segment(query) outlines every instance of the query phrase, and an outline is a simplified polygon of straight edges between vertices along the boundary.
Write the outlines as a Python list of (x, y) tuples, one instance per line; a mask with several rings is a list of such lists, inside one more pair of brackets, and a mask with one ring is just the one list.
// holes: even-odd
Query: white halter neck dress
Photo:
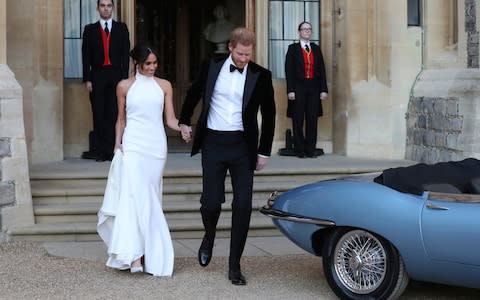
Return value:
[(107, 266), (119, 269), (129, 269), (132, 262), (144, 255), (144, 271), (157, 276), (171, 276), (173, 271), (174, 253), (169, 229), (162, 208), (163, 174), (167, 153), (167, 143), (163, 120), (164, 93), (154, 78), (137, 73), (135, 81), (128, 90), (126, 98), (126, 125), (122, 139), (123, 155), (119, 164), (118, 197), (110, 197), (119, 201), (113, 205), (107, 205), (107, 192), (105, 195), (104, 202), (98, 214), (99, 220), (97, 227), (97, 231), (108, 247), (108, 255)]

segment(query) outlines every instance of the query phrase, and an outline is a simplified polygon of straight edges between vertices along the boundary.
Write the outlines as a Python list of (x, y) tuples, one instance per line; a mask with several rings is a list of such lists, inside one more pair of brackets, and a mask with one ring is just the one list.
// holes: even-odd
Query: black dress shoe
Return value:
[(305, 155), (309, 158), (317, 158), (317, 155), (314, 153), (308, 153)]
[(95, 152), (91, 151), (86, 151), (82, 153), (81, 158), (84, 159), (97, 159), (98, 155)]
[(112, 161), (113, 157), (113, 154), (100, 154), (102, 155), (98, 155), (98, 157), (96, 159), (97, 162), (110, 161)]
[(107, 156), (105, 155), (99, 155), (96, 159), (97, 162), (102, 162), (107, 160)]
[(206, 237), (204, 237), (201, 245), (198, 252), (198, 259), (199, 263), (202, 267), (206, 267), (209, 263), (211, 259), (212, 255), (213, 242), (209, 241)]
[(245, 278), (242, 274), (240, 270), (236, 271), (234, 271), (230, 270), (229, 273), (228, 278), (234, 286), (235, 285), (246, 285), (246, 280)]
[(301, 152), (299, 152), (295, 154), (298, 158), (305, 158), (305, 153)]

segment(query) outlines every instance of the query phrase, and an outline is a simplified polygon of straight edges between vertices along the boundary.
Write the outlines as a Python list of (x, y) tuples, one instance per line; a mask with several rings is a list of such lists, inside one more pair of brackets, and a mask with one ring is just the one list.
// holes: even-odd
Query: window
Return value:
[[(83, 30), (85, 25), (98, 21), (99, 17), (97, 10), (97, 1), (93, 0), (64, 0), (64, 78), (82, 78), (82, 58), (81, 51)], [(114, 0), (115, 5), (118, 1)]]
[(298, 25), (303, 21), (311, 22), (313, 30), (311, 40), (319, 45), (320, 35), (319, 31), (320, 27), (320, 0), (307, 0), (289, 1), (285, 0), (283, 1), (269, 1), (269, 67), (272, 72), (274, 78), (285, 78), (285, 71), (284, 69), (285, 57), (288, 45), (298, 40)]
[(408, 0), (408, 26), (421, 26), (421, 0)]

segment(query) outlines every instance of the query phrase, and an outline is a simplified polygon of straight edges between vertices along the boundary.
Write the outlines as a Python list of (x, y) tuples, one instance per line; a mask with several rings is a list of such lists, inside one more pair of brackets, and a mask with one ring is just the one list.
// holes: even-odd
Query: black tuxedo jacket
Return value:
[[(272, 84), (272, 76), (270, 71), (252, 62), (248, 62), (247, 72), (243, 97), (242, 115), (244, 131), (248, 145), (250, 162), (250, 166), (253, 170), (256, 166), (257, 154), (270, 156), (274, 133), (276, 110), (275, 112), (274, 92)], [(202, 147), (207, 127), (207, 121), (213, 92), (220, 70), (226, 59), (227, 58), (223, 56), (214, 58), (202, 65), (199, 75), (193, 83), (188, 91), (183, 105), (179, 122), (180, 124), (191, 125), (191, 119), (194, 109), (202, 98), (202, 110), (197, 122), (191, 155), (197, 154)], [(261, 133), (259, 139), (259, 131), (257, 117), (259, 108), (261, 112)]]
[[(101, 26), (99, 21), (85, 26), (83, 35), (82, 52), (83, 74), (83, 81), (92, 81), (92, 71), (100, 68), (103, 66), (104, 56), (104, 50), (101, 33)], [(128, 78), (130, 44), (128, 28), (125, 23), (112, 21), (112, 28), (110, 32), (109, 56), (113, 67), (119, 70), (123, 79)]]
[[(300, 42), (295, 42), (297, 43), (290, 44), (287, 51), (285, 62), (285, 68), (287, 87), (287, 93), (296, 92), (298, 85), (303, 82), (305, 77), (304, 60)], [(310, 41), (310, 47), (313, 52), (314, 58), (314, 78), (315, 84), (319, 89), (319, 98), (321, 93), (324, 92), (328, 93), (324, 60), (320, 47), (316, 44)], [(290, 113), (291, 109), (287, 109), (287, 116), (291, 117)], [(289, 106), (294, 101), (288, 101)], [(319, 111), (317, 115), (321, 115), (321, 111)]]

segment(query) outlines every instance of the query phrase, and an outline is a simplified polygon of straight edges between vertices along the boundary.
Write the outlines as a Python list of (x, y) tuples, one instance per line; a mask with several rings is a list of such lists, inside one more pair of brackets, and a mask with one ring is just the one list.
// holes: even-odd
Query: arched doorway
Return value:
[[(245, 2), (232, 0), (221, 1), (215, 0), (200, 1), (190, 0), (135, 0), (135, 16), (134, 43), (146, 42), (154, 47), (159, 53), (159, 65), (158, 76), (168, 79), (174, 88), (174, 105), (177, 116), (180, 112), (181, 106), (187, 90), (198, 71), (202, 61), (214, 55), (218, 55), (229, 50), (222, 38), (218, 38), (218, 30), (213, 30), (209, 24), (222, 22), (222, 29), (226, 29), (230, 26), (245, 26), (246, 15), (245, 10)], [(182, 142), (177, 133), (166, 129), (169, 140), (169, 151), (188, 151), (189, 147)]]

